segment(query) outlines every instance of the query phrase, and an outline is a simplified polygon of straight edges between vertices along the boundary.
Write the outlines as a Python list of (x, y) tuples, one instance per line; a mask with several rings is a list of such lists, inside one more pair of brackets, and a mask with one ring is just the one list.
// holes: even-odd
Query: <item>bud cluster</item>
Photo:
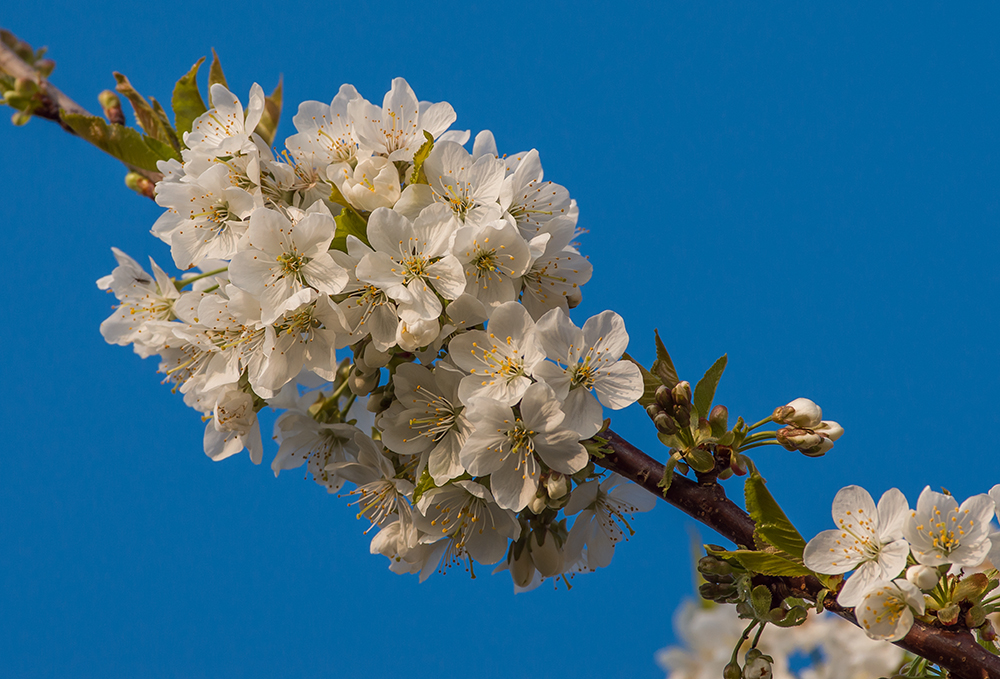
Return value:
[(653, 421), (654, 425), (659, 432), (670, 435), (677, 434), (681, 428), (690, 426), (692, 407), (692, 393), (690, 383), (686, 381), (680, 381), (672, 388), (662, 385), (655, 390), (655, 402), (646, 408), (647, 414)]
[(789, 425), (776, 431), (776, 441), (789, 451), (798, 451), (809, 457), (820, 457), (833, 448), (834, 443), (845, 432), (837, 422), (823, 420), (821, 408), (809, 399), (799, 398), (786, 405), (775, 409), (772, 419), (775, 423)]

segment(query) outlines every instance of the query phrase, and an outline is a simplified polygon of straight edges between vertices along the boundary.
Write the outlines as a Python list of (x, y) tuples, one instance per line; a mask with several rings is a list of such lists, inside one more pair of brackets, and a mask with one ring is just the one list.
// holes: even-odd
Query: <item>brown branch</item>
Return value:
[[(89, 116), (93, 115), (53, 85), (34, 68), (23, 60), (14, 50), (0, 41), (0, 71), (14, 78), (27, 78), (39, 84), (41, 91), (41, 102), (39, 107), (32, 111), (33, 116), (53, 121), (60, 125), (63, 129), (73, 135), (78, 136), (72, 128), (62, 120), (62, 113), (68, 113)], [(162, 174), (122, 162), (129, 170), (143, 176), (154, 184), (162, 179)], [(147, 196), (153, 198), (151, 190)]]
[[(612, 431), (607, 429), (601, 436), (607, 440), (612, 452), (601, 458), (595, 458), (596, 463), (629, 479), (678, 508), (741, 547), (754, 548), (754, 521), (744, 510), (728, 499), (721, 485), (714, 481), (699, 483), (675, 474), (669, 490), (664, 494), (658, 484), (664, 472), (664, 466)], [(978, 644), (969, 630), (951, 631), (916, 621), (907, 636), (895, 644), (912, 653), (925, 658), (948, 670), (953, 676), (965, 679), (1000, 679), (1000, 658)], [(824, 586), (813, 577), (781, 578), (766, 578), (770, 587), (780, 595), (800, 597), (815, 602)], [(825, 608), (858, 625), (851, 610), (842, 608), (831, 601)]]

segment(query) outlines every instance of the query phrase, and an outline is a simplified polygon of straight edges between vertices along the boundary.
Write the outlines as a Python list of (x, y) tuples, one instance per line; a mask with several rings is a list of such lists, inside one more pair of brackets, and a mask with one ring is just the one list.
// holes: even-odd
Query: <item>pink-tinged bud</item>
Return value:
[(550, 533), (544, 534), (540, 531), (534, 531), (529, 538), (529, 549), (535, 568), (545, 577), (552, 577), (562, 572), (564, 564), (564, 556), (562, 551), (556, 543), (554, 535)]
[(516, 586), (521, 587), (526, 587), (532, 582), (535, 572), (535, 567), (528, 549), (523, 549), (519, 557), (509, 563), (509, 568), (513, 580)]
[(546, 491), (550, 499), (558, 499), (564, 496), (569, 490), (569, 479), (564, 475), (557, 472), (551, 472), (545, 482)]
[(728, 423), (728, 409), (723, 405), (717, 405), (712, 408), (708, 418), (709, 422), (717, 427), (726, 428)]
[(923, 565), (918, 564), (908, 568), (906, 572), (906, 579), (920, 590), (927, 591), (931, 590), (937, 585), (939, 578), (936, 569)]
[(811, 429), (818, 427), (822, 420), (822, 410), (818, 405), (806, 398), (797, 398), (788, 404), (775, 409), (772, 415), (773, 421), (780, 424), (793, 425), (800, 428)]

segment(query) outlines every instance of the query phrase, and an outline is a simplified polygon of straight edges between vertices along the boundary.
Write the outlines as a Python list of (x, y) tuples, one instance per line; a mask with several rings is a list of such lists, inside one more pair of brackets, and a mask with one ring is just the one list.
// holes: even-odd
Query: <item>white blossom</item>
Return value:
[(876, 581), (864, 595), (863, 599), (855, 609), (855, 613), (863, 630), (870, 638), (894, 642), (906, 636), (914, 622), (914, 614), (923, 615), (925, 606), (923, 594), (912, 584), (904, 579)]
[(917, 562), (925, 565), (934, 566), (949, 564), (956, 566), (977, 566), (985, 559), (990, 550), (989, 523), (997, 507), (988, 494), (982, 494), (971, 497), (959, 506), (954, 497), (933, 491), (927, 486), (918, 499), (917, 505), (903, 525), (903, 533)]

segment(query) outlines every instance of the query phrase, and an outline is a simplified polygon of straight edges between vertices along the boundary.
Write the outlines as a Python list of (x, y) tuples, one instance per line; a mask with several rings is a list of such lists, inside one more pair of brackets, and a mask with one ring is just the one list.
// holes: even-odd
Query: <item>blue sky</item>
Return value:
[[(396, 75), (406, 77), (421, 99), (451, 102), (461, 128), (492, 129), (502, 152), (538, 148), (547, 178), (566, 185), (581, 207), (582, 248), (596, 267), (576, 320), (613, 308), (627, 319), (633, 355), (651, 361), (653, 328), (659, 328), (682, 375), (693, 382), (723, 352), (731, 358), (717, 400), (753, 422), (798, 395), (813, 398), (848, 431), (828, 456), (814, 460), (769, 447), (753, 455), (774, 492), (807, 537), (829, 526), (829, 504), (839, 487), (858, 482), (876, 495), (896, 485), (914, 502), (923, 485), (944, 486), (961, 498), (1000, 483), (994, 437), (1000, 405), (997, 301), (1000, 205), (997, 12), (985, 6), (942, 9), (918, 2), (892, 8), (840, 3), (834, 8), (734, 3), (482, 3), (324, 3), (297, 8), (109, 2), (96, 6), (56, 1), (42, 13), (22, 5), (6, 9), (1, 24), (37, 46), (47, 44), (58, 64), (53, 81), (95, 112), (97, 95), (122, 70), (142, 93), (167, 101), (175, 79), (215, 46), (234, 90), (243, 98), (254, 80), (269, 90), (284, 73), (286, 105), (278, 137), (288, 136), (297, 101), (330, 100), (344, 81), (378, 101)], [(123, 188), (121, 166), (42, 120), (21, 129), (0, 125), (3, 236), (9, 276), (0, 290), (4, 436), (0, 494), (0, 661), (9, 677), (398, 676), (417, 677), (659, 677), (652, 653), (671, 640), (670, 613), (691, 592), (690, 521), (665, 504), (635, 520), (636, 533), (605, 571), (573, 579), (573, 590), (543, 588), (514, 597), (507, 576), (436, 575), (424, 584), (389, 573), (347, 505), (292, 473), (275, 478), (243, 456), (213, 464), (201, 451), (201, 419), (158, 381), (154, 363), (102, 342), (97, 329), (113, 302), (93, 284), (114, 266), (110, 246), (169, 264), (167, 248), (147, 233), (160, 210)], [(612, 416), (615, 428), (655, 456), (665, 456), (638, 408)]]

